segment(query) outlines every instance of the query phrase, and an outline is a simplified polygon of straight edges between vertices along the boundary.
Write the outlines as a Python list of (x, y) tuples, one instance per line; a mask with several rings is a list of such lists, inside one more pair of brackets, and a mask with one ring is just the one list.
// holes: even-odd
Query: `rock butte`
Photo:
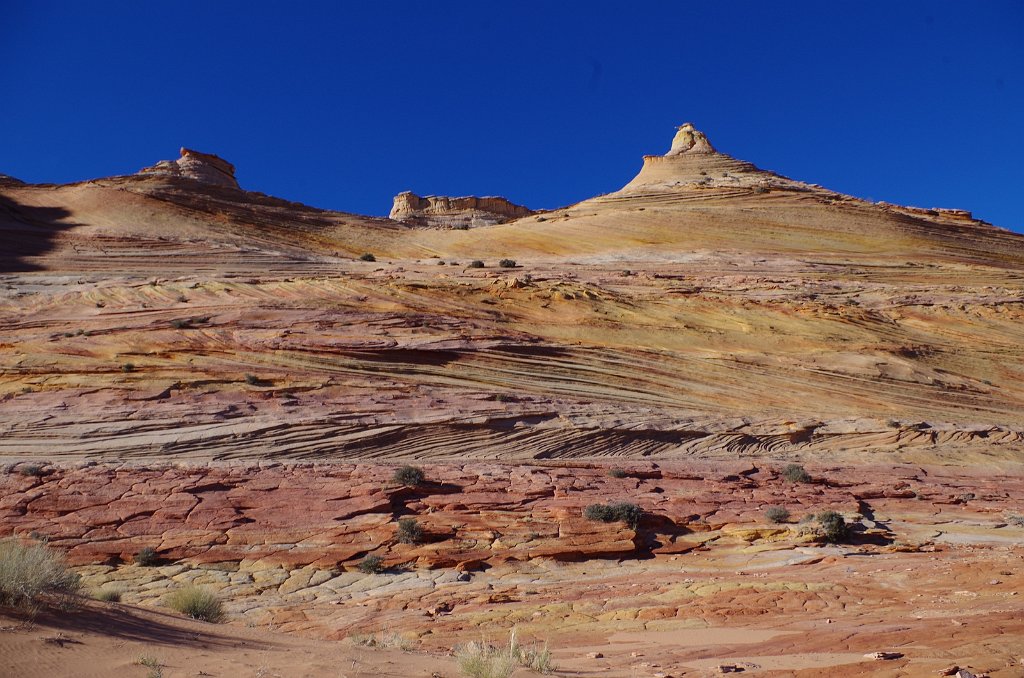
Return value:
[(438, 226), (454, 228), (496, 224), (505, 222), (533, 214), (532, 210), (512, 203), (504, 198), (491, 196), (483, 197), (457, 197), (433, 196), (421, 197), (407, 191), (396, 195), (389, 219), (422, 226)]
[[(700, 675), (726, 663), (760, 675), (922, 675), (954, 664), (1020, 677), (1019, 649), (998, 639), (1022, 636), (1021, 476), (1024, 447), (1024, 239), (959, 210), (910, 208), (861, 200), (767, 171), (720, 152), (690, 123), (679, 127), (666, 156), (645, 156), (639, 173), (616, 192), (539, 214), (500, 198), (398, 195), (389, 220), (324, 210), (240, 189), (230, 162), (191, 149), (135, 174), (64, 185), (31, 185), (0, 175), (0, 366), (0, 451), (9, 472), (0, 477), (0, 532), (47, 537), (67, 552), (91, 585), (118, 584), (131, 604), (156, 605), (167, 588), (192, 580), (219, 590), (234, 620), (329, 638), (389, 627), (414, 635), (422, 649), (445, 648), (483, 630), (496, 639), (511, 626), (552, 642), (561, 666), (613, 676)], [(795, 516), (834, 508), (856, 525), (851, 545), (822, 547), (810, 526), (767, 524), (764, 509), (785, 505)], [(582, 519), (584, 506), (612, 499), (636, 501), (646, 513), (637, 530)], [(430, 483), (412, 490), (394, 485), (388, 462), (423, 462)], [(415, 515), (429, 533), (425, 544), (407, 546), (395, 540), (395, 520)], [(795, 486), (779, 478), (782, 464), (804, 461), (816, 482)], [(155, 569), (125, 564), (143, 545), (157, 548), (166, 563)], [(380, 555), (396, 573), (363, 576), (354, 567), (367, 554)], [(896, 650), (901, 658), (876, 662), (863, 655)], [(623, 480), (607, 477), (613, 462), (629, 471)]]

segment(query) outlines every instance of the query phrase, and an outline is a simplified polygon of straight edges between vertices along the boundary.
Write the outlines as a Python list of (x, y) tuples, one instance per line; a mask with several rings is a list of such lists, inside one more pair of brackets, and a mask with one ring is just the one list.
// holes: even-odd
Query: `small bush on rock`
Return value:
[(400, 467), (396, 470), (393, 476), (393, 480), (397, 483), (410, 487), (414, 487), (423, 483), (425, 479), (425, 474), (420, 468), (409, 465)]
[(604, 522), (621, 522), (627, 525), (632, 529), (636, 529), (643, 514), (643, 510), (637, 505), (626, 502), (617, 502), (609, 504), (596, 504), (585, 507), (584, 517), (590, 520)]
[(403, 518), (398, 521), (397, 538), (399, 542), (407, 544), (417, 544), (421, 542), (423, 537), (423, 529), (414, 518)]
[(783, 477), (787, 480), (794, 483), (809, 483), (812, 479), (803, 466), (795, 463), (791, 463), (786, 466), (782, 472)]
[(159, 556), (156, 550), (152, 547), (146, 547), (142, 548), (133, 558), (134, 563), (137, 565), (147, 567), (155, 566), (159, 561)]
[(104, 602), (120, 602), (123, 593), (119, 589), (103, 588), (94, 592), (93, 596), (96, 600)]
[(787, 522), (790, 518), (790, 513), (786, 508), (779, 506), (770, 506), (765, 512), (765, 516), (770, 522), (778, 524)]
[(44, 475), (45, 471), (44, 467), (40, 464), (36, 463), (24, 463), (17, 466), (17, 473), (23, 476), (27, 476), (38, 477)]
[(385, 570), (382, 557), (375, 555), (368, 555), (357, 566), (359, 571), (365, 574), (377, 574), (381, 573)]
[(607, 475), (613, 478), (626, 478), (628, 474), (626, 471), (620, 468), (613, 468), (608, 471)]
[(367, 262), (375, 262), (376, 260), (375, 256), (371, 253), (364, 253), (358, 258), (362, 261)]
[(514, 268), (517, 266), (517, 262), (514, 260), (508, 258), (499, 260), (499, 266), (502, 268)]
[(817, 520), (824, 533), (825, 540), (829, 543), (840, 543), (845, 540), (848, 534), (848, 528), (842, 515), (834, 511), (828, 510), (817, 515)]
[(480, 260), (472, 260), (468, 265), (469, 268), (484, 268), (485, 266), (484, 262)]
[(171, 593), (166, 600), (168, 606), (185, 615), (194, 619), (210, 622), (217, 622), (224, 618), (223, 610), (221, 602), (217, 596), (204, 588), (193, 586), (189, 586)]

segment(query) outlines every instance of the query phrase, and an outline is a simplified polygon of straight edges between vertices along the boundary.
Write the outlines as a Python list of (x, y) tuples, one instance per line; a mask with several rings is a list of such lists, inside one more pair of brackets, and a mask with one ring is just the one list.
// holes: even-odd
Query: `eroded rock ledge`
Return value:
[(188, 179), (207, 184), (236, 188), (240, 188), (235, 178), (235, 169), (233, 165), (220, 157), (182, 147), (180, 151), (180, 157), (174, 161), (164, 160), (139, 171), (138, 175), (170, 176)]
[(394, 220), (416, 225), (449, 228), (455, 228), (488, 225), (502, 223), (533, 214), (531, 209), (515, 204), (502, 197), (491, 196), (479, 197), (472, 196), (462, 197), (432, 196), (422, 197), (408, 191), (396, 195), (389, 217)]

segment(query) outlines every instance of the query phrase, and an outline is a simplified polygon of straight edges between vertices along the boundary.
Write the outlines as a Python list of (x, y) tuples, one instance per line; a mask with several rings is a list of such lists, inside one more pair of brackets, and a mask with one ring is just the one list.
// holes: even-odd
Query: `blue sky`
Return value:
[(182, 145), (221, 155), (236, 165), (242, 186), (321, 207), (385, 215), (395, 193), (500, 195), (535, 208), (551, 208), (617, 189), (636, 174), (642, 154), (666, 151), (676, 124), (692, 120), (720, 150), (777, 172), (865, 198), (915, 205), (964, 208), (1000, 226), (1024, 230), (1024, 1), (962, 2), (510, 2), (20, 2), (0, 0), (0, 171), (33, 182), (64, 182), (130, 172), (175, 155)]

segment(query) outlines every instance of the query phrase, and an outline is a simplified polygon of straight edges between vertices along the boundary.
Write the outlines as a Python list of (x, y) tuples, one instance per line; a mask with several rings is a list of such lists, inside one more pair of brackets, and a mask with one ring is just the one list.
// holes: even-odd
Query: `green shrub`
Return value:
[(359, 571), (365, 574), (378, 574), (384, 572), (385, 568), (381, 557), (377, 555), (367, 555), (359, 564), (357, 567)]
[(171, 326), (176, 329), (187, 329), (192, 327), (192, 323), (190, 319), (175, 319), (171, 321)]
[(370, 253), (364, 253), (358, 258), (362, 261), (367, 262), (375, 262), (376, 260), (375, 256)]
[(414, 518), (401, 518), (398, 522), (397, 534), (396, 535), (399, 542), (407, 544), (417, 544), (421, 542), (423, 537), (423, 529)]
[(480, 260), (472, 260), (468, 265), (469, 268), (484, 268), (485, 266), (484, 262)]
[(790, 513), (786, 508), (779, 506), (771, 506), (765, 510), (765, 516), (771, 523), (786, 523), (790, 518)]
[(261, 386), (266, 384), (266, 382), (258, 376), (253, 374), (247, 373), (244, 377), (245, 383), (249, 385), (256, 386)]
[(809, 483), (812, 479), (803, 466), (795, 463), (790, 463), (782, 471), (783, 477), (789, 481), (795, 483)]
[(166, 599), (166, 604), (171, 608), (191, 618), (208, 622), (217, 622), (223, 619), (224, 615), (221, 602), (217, 596), (204, 588), (193, 586), (188, 586), (171, 593)]
[(538, 673), (547, 674), (554, 670), (548, 645), (539, 648), (525, 647), (518, 643), (515, 629), (513, 629), (507, 646), (497, 646), (481, 642), (471, 642), (456, 649), (456, 659), (461, 673), (467, 678), (509, 678), (520, 665)]
[(824, 533), (825, 540), (830, 543), (840, 543), (845, 540), (848, 534), (848, 528), (842, 515), (834, 511), (828, 510), (817, 515), (817, 520)]
[(121, 371), (126, 373), (130, 373), (135, 371), (136, 367), (133, 363), (128, 362), (121, 365)]
[(138, 661), (139, 665), (144, 666), (150, 669), (147, 678), (163, 678), (162, 665), (159, 660), (151, 656), (141, 656)]
[(611, 468), (607, 473), (608, 476), (614, 478), (626, 478), (628, 475), (626, 471), (620, 468)]
[(96, 600), (104, 602), (120, 602), (123, 593), (118, 589), (102, 588), (94, 592), (93, 596)]
[(425, 479), (424, 473), (420, 468), (408, 465), (397, 468), (393, 475), (393, 482), (410, 487), (414, 487), (423, 483)]
[(80, 588), (80, 577), (69, 569), (62, 555), (43, 543), (33, 543), (25, 544), (14, 538), (0, 540), (0, 606), (10, 606), (34, 612), (47, 600), (51, 600), (63, 606), (69, 605)]
[(391, 649), (399, 649), (405, 651), (411, 650), (415, 647), (415, 643), (398, 633), (390, 630), (382, 630), (375, 633), (365, 634), (354, 634), (348, 637), (349, 641), (355, 644), (367, 647)]
[(504, 268), (514, 268), (518, 265), (515, 260), (505, 258), (499, 261), (499, 267)]
[(44, 475), (45, 469), (42, 464), (34, 463), (24, 463), (17, 466), (17, 473), (23, 476), (29, 476), (38, 477)]
[(146, 567), (155, 566), (159, 561), (159, 553), (152, 547), (147, 546), (143, 548), (133, 556), (133, 562), (137, 565)]
[(643, 515), (643, 510), (637, 505), (626, 502), (617, 502), (609, 504), (596, 504), (585, 507), (584, 515), (588, 520), (604, 522), (621, 522), (636, 530)]

